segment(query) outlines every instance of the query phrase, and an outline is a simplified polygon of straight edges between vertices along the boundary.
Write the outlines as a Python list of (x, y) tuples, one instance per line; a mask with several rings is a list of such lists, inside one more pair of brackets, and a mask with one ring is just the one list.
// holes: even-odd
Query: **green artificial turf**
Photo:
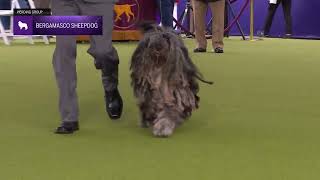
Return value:
[[(73, 135), (65, 136), (52, 134), (53, 130), (60, 123), (57, 105), (57, 89), (52, 69), (51, 59), (54, 48), (53, 44), (48, 46), (40, 43), (33, 45), (18, 41), (9, 47), (0, 44), (0, 180), (320, 180), (320, 156), (320, 82), (320, 41), (269, 39), (253, 42), (243, 41), (238, 38), (225, 39), (225, 54), (218, 55), (212, 53), (198, 54), (190, 53), (192, 58), (207, 79), (215, 81), (215, 86), (201, 84), (201, 100), (200, 109), (194, 113), (191, 119), (176, 131), (173, 137), (166, 139), (153, 138), (150, 130), (138, 128), (139, 113), (132, 92), (129, 79), (129, 59), (137, 43), (114, 43), (120, 54), (120, 89), (125, 103), (123, 116), (120, 121), (115, 122), (108, 119), (104, 109), (103, 93), (99, 72), (95, 70), (92, 59), (86, 52), (88, 44), (79, 44), (77, 65), (78, 77), (78, 91), (80, 107), (80, 131)], [(191, 39), (186, 41), (191, 53), (195, 44)]]

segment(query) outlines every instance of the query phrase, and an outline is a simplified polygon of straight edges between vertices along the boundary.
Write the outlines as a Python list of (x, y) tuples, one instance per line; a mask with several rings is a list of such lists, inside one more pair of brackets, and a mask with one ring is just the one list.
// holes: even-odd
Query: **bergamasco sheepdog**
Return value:
[(140, 23), (140, 28), (143, 35), (132, 57), (130, 66), (131, 74), (131, 84), (134, 91), (134, 95), (137, 99), (141, 115), (141, 125), (146, 128), (151, 127), (154, 135), (158, 137), (167, 137), (171, 135), (177, 127), (190, 117), (193, 111), (198, 108), (199, 100), (198, 94), (199, 90), (198, 80), (212, 85), (212, 82), (205, 81), (195, 65), (190, 58), (188, 51), (180, 37), (174, 32), (149, 22)]

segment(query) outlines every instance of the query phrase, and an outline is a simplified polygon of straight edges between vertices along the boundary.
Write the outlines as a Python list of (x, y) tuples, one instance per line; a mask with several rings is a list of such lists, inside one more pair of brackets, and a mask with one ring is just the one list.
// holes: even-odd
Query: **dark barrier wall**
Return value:
[[(293, 27), (293, 34), (295, 37), (310, 38), (320, 38), (320, 0), (292, 0), (292, 5)], [(264, 22), (268, 7), (268, 0), (254, 0), (254, 14), (255, 19), (254, 23), (255, 34), (258, 30), (262, 30)], [(282, 6), (279, 7), (275, 16), (274, 19), (270, 34), (272, 36), (278, 37), (283, 36), (284, 32), (284, 19), (283, 15)], [(250, 34), (249, 33), (250, 17), (250, 6), (248, 6), (242, 17), (240, 19), (240, 23), (246, 35)], [(235, 10), (237, 14), (242, 7), (246, 0), (238, 0), (232, 5)], [(181, 14), (185, 6), (184, 3), (187, 0), (182, 0), (179, 4), (179, 9), (178, 14)], [(231, 35), (239, 35), (239, 31), (237, 29), (235, 25), (231, 31)]]

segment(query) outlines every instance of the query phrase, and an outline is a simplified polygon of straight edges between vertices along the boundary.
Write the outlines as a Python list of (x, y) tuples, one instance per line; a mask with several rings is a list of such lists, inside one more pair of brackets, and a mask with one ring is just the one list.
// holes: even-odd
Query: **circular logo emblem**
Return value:
[(132, 27), (138, 22), (140, 14), (139, 11), (140, 11), (140, 7), (138, 1), (139, 0), (119, 0), (119, 2), (114, 5), (114, 25), (116, 28), (123, 29), (128, 29)]

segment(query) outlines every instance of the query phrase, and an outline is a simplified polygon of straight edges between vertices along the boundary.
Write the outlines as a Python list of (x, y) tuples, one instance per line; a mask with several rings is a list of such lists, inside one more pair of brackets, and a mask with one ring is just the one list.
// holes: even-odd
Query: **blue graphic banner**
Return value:
[(14, 35), (103, 35), (103, 25), (102, 16), (14, 16)]

